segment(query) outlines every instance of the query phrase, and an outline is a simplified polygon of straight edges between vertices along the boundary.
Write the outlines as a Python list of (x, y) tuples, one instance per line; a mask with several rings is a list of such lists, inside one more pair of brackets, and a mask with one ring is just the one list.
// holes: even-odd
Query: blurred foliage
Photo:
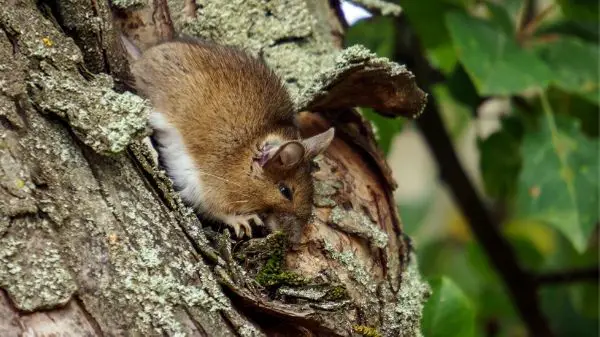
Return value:
[[(432, 337), (471, 337), (474, 333), (474, 311), (469, 298), (465, 296), (461, 289), (457, 287), (453, 281), (445, 276), (430, 282), (433, 293), (432, 297), (424, 307), (423, 332), (425, 336)], [(438, 329), (443, 324), (445, 329)]]
[[(502, 232), (511, 244), (522, 266), (538, 273), (598, 266), (599, 148), (599, 6), (597, 0), (543, 0), (531, 1), (509, 0), (399, 0), (410, 26), (418, 36), (424, 57), (443, 75), (444, 80), (431, 86), (431, 94), (436, 100), (447, 129), (457, 147), (469, 130), (490, 118), (482, 115), (481, 102), (505, 101), (509, 107), (495, 113), (497, 124), (488, 132), (479, 132), (476, 141), (477, 173), (485, 199), (493, 206), (498, 206)], [(526, 336), (526, 331), (498, 276), (478, 243), (472, 239), (463, 219), (452, 210), (435, 219), (445, 221), (426, 231), (428, 213), (440, 210), (432, 205), (440, 199), (432, 195), (428, 203), (421, 201), (398, 205), (409, 214), (406, 230), (415, 237), (422, 274), (428, 278), (434, 292), (424, 310), (423, 331), (425, 336)], [(557, 336), (598, 336), (598, 283), (590, 281), (541, 285), (540, 292), (542, 309)], [(390, 17), (375, 17), (361, 21), (348, 29), (346, 45), (362, 44), (384, 57), (395, 58), (394, 51), (403, 35), (396, 31), (395, 19)], [(373, 111), (363, 108), (363, 115), (374, 123), (380, 144), (385, 152), (393, 151), (393, 140), (409, 123), (382, 118)], [(534, 10), (528, 10), (527, 4), (535, 4)], [(419, 203), (419, 212), (412, 210)]]

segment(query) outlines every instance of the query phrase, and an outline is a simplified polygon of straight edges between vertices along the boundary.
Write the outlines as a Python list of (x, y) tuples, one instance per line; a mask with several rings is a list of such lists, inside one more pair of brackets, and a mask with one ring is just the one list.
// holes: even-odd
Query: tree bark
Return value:
[[(77, 1), (0, 0), (0, 336), (132, 336), (419, 336), (421, 309), (429, 290), (421, 280), (391, 194), (395, 184), (381, 152), (377, 149), (374, 132), (354, 106), (372, 106), (388, 116), (419, 116), (427, 97), (415, 84), (412, 74), (402, 67), (356, 47), (340, 51), (342, 26), (329, 0), (232, 1), (151, 0)], [(310, 135), (334, 125), (337, 136), (327, 153), (317, 159), (314, 220), (306, 227), (300, 244), (291, 247), (278, 232), (240, 243), (231, 239), (227, 230), (204, 224), (179, 200), (164, 172), (159, 169), (147, 140), (146, 118), (150, 108), (145, 100), (125, 90), (128, 77), (127, 63), (117, 39), (118, 29), (144, 48), (179, 32), (239, 46), (263, 58), (286, 82), (295, 99), (303, 134)]]

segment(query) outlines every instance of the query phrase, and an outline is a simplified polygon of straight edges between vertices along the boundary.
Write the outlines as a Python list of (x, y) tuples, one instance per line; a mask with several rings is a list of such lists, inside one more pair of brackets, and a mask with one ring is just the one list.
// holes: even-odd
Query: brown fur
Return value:
[[(156, 110), (165, 114), (169, 122), (179, 130), (190, 154), (200, 170), (204, 173), (201, 177), (205, 190), (210, 190), (210, 198), (206, 198), (204, 207), (209, 214), (242, 214), (272, 212), (293, 214), (306, 221), (310, 215), (313, 192), (313, 187), (310, 172), (310, 158), (304, 158), (300, 164), (291, 170), (263, 170), (253, 164), (253, 158), (267, 138), (281, 142), (298, 139), (300, 135), (294, 123), (293, 105), (288, 93), (277, 76), (262, 62), (237, 49), (203, 42), (181, 41), (171, 41), (156, 46), (146, 51), (139, 60), (133, 63), (132, 72), (136, 80), (136, 88), (151, 101)], [(284, 181), (293, 191), (292, 201), (287, 200), (280, 192), (277, 185)]]

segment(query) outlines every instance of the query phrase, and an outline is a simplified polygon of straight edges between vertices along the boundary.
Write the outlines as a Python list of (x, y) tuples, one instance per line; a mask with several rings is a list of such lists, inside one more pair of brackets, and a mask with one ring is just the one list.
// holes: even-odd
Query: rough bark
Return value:
[[(46, 336), (54, 333), (72, 336), (170, 335), (209, 336), (418, 336), (421, 307), (428, 291), (420, 278), (391, 195), (395, 185), (383, 156), (375, 144), (373, 130), (353, 106), (373, 106), (389, 116), (419, 116), (426, 98), (406, 69), (357, 47), (339, 51), (341, 26), (329, 1), (310, 0), (248, 1), (135, 0), (93, 1), (60, 0), (41, 2), (30, 0), (0, 0), (0, 336)], [(234, 242), (226, 230), (204, 226), (180, 201), (143, 138), (147, 135), (146, 117), (150, 108), (144, 100), (124, 90), (128, 67), (117, 40), (116, 26), (143, 47), (179, 32), (240, 46), (262, 57), (282, 76), (295, 98), (304, 134), (309, 135), (333, 125), (338, 131), (331, 149), (317, 160), (314, 220), (307, 226), (300, 244), (291, 248), (277, 233), (243, 242)]]

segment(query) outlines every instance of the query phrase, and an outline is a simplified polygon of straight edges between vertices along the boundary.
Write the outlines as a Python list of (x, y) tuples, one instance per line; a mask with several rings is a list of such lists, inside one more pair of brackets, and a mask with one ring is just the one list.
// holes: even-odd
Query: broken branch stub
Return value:
[(298, 105), (300, 109), (314, 111), (338, 110), (360, 106), (373, 108), (379, 113), (388, 117), (395, 117), (400, 116), (412, 118), (416, 118), (423, 112), (427, 99), (427, 94), (420, 89), (415, 82), (414, 75), (403, 66), (399, 65), (384, 58), (380, 58), (363, 47), (354, 46), (344, 50), (336, 57), (335, 62), (331, 67), (321, 71), (315, 78), (312, 86), (302, 93)]

